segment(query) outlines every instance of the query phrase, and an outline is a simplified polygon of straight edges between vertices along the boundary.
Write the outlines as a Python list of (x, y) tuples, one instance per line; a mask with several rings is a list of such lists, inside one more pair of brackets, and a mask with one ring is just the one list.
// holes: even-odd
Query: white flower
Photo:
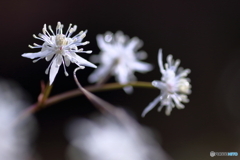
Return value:
[(112, 117), (105, 117), (97, 117), (94, 121), (84, 120), (76, 121), (71, 127), (68, 135), (71, 141), (71, 145), (69, 149), (68, 155), (71, 160), (157, 160), (166, 159), (165, 154), (154, 138), (154, 136), (148, 129), (144, 128), (139, 125), (128, 123), (127, 126)]
[[(69, 66), (70, 62), (74, 63), (83, 68), (86, 66), (96, 68), (96, 66), (76, 54), (76, 52), (81, 53), (90, 53), (93, 51), (83, 51), (83, 49), (78, 49), (78, 46), (82, 46), (87, 44), (89, 43), (88, 41), (84, 42), (82, 42), (83, 39), (86, 35), (87, 31), (82, 31), (77, 34), (73, 37), (69, 37), (76, 31), (77, 27), (75, 24), (72, 28), (72, 24), (69, 25), (67, 32), (63, 35), (63, 25), (59, 22), (58, 21), (56, 29), (56, 33), (54, 33), (50, 25), (48, 27), (49, 31), (50, 29), (50, 34), (47, 30), (47, 27), (45, 23), (43, 29), (43, 34), (39, 33), (39, 36), (33, 35), (34, 39), (35, 38), (43, 41), (44, 43), (41, 45), (34, 43), (34, 46), (29, 45), (30, 48), (41, 48), (41, 51), (36, 53), (25, 53), (21, 56), (32, 59), (38, 58), (32, 62), (36, 62), (39, 60), (45, 58), (47, 62), (48, 61), (52, 60), (45, 72), (47, 74), (49, 73), (49, 77), (50, 85), (52, 84), (61, 65), (63, 62), (64, 71), (66, 76), (68, 76), (65, 66)], [(50, 68), (50, 73), (48, 72)]]
[(185, 103), (189, 102), (187, 95), (191, 93), (191, 90), (190, 79), (186, 78), (186, 76), (190, 73), (190, 69), (188, 69), (178, 68), (179, 64), (180, 64), (180, 60), (173, 61), (172, 56), (173, 55), (168, 55), (167, 59), (167, 63), (165, 64), (165, 68), (163, 67), (162, 56), (162, 49), (160, 49), (159, 52), (158, 57), (158, 61), (160, 69), (160, 71), (162, 75), (161, 81), (156, 80), (152, 82), (152, 86), (159, 88), (161, 91), (160, 95), (153, 100), (144, 110), (142, 114), (142, 118), (143, 117), (151, 110), (155, 107), (158, 102), (162, 103), (158, 109), (159, 112), (164, 107), (162, 106), (166, 106), (166, 110), (165, 111), (166, 115), (170, 115), (170, 114), (172, 110), (175, 106), (179, 109), (184, 109), (184, 105), (180, 102), (185, 102)]
[(32, 153), (32, 149), (31, 142), (33, 137), (34, 129), (33, 121), (32, 117), (29, 117), (17, 122), (15, 118), (19, 117), (23, 110), (23, 106), (26, 106), (25, 98), (23, 93), (16, 84), (8, 80), (6, 81), (0, 80), (0, 160), (26, 160), (30, 158)]
[[(89, 80), (91, 82), (97, 82), (101, 81), (109, 75), (115, 75), (116, 81), (122, 84), (126, 84), (136, 80), (134, 73), (135, 71), (143, 73), (147, 72), (152, 70), (152, 65), (148, 64), (139, 60), (145, 59), (148, 55), (143, 51), (136, 51), (144, 44), (141, 40), (136, 37), (129, 39), (129, 37), (125, 35), (119, 30), (114, 36), (111, 32), (106, 32), (106, 35), (97, 35), (97, 42), (101, 52), (99, 56), (95, 57), (95, 61), (98, 61), (100, 63), (100, 67), (97, 69), (90, 75)], [(125, 91), (129, 94), (132, 90), (131, 86), (125, 87)]]

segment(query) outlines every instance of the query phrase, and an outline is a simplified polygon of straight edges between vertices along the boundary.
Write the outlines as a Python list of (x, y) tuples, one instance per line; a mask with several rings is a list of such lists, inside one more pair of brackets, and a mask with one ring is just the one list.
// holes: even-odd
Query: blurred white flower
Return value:
[[(106, 32), (105, 35), (97, 35), (97, 41), (98, 45), (101, 51), (100, 55), (95, 55), (92, 57), (93, 61), (100, 63), (100, 65), (89, 77), (89, 81), (93, 83), (93, 82), (97, 82), (101, 81), (109, 75), (115, 75), (116, 81), (122, 84), (126, 84), (136, 80), (134, 73), (135, 71), (143, 73), (147, 72), (152, 70), (152, 65), (145, 62), (141, 62), (140, 60), (146, 59), (147, 55), (144, 51), (137, 51), (144, 44), (141, 40), (136, 37), (129, 39), (129, 37), (125, 35), (119, 30), (114, 36), (111, 32)], [(124, 88), (127, 93), (131, 93), (132, 87), (129, 86)]]
[[(34, 39), (35, 38), (43, 41), (44, 43), (41, 45), (34, 43), (33, 46), (29, 45), (30, 48), (41, 48), (41, 51), (36, 53), (25, 53), (21, 55), (26, 58), (35, 59), (33, 62), (37, 62), (39, 60), (45, 58), (47, 62), (48, 61), (52, 60), (45, 72), (47, 74), (49, 73), (49, 77), (50, 85), (52, 84), (61, 65), (63, 62), (64, 72), (67, 77), (69, 75), (68, 74), (65, 66), (69, 66), (71, 62), (76, 64), (80, 67), (84, 68), (84, 66), (86, 66), (96, 68), (96, 66), (76, 54), (77, 53), (92, 53), (92, 51), (83, 51), (83, 48), (78, 49), (78, 46), (82, 46), (87, 44), (89, 43), (88, 41), (84, 42), (82, 42), (83, 39), (86, 35), (87, 31), (82, 31), (77, 34), (73, 37), (69, 37), (76, 31), (77, 27), (75, 24), (72, 28), (72, 24), (69, 25), (67, 32), (63, 35), (63, 25), (59, 22), (58, 21), (56, 29), (56, 33), (54, 33), (50, 25), (48, 27), (49, 31), (50, 29), (50, 34), (47, 30), (47, 27), (45, 23), (44, 26), (42, 30), (43, 34), (39, 33), (39, 36), (33, 35)], [(48, 72), (50, 68), (50, 73)]]
[(152, 82), (152, 86), (159, 88), (161, 91), (160, 95), (153, 100), (144, 110), (142, 114), (142, 118), (143, 117), (151, 110), (156, 106), (156, 104), (160, 102), (161, 104), (157, 111), (161, 111), (162, 107), (166, 106), (165, 114), (169, 116), (172, 110), (175, 106), (179, 109), (184, 109), (184, 105), (180, 102), (185, 102), (185, 103), (189, 102), (187, 95), (191, 93), (191, 90), (190, 79), (185, 77), (190, 73), (190, 69), (188, 69), (178, 68), (179, 64), (180, 64), (180, 60), (173, 61), (172, 56), (173, 55), (168, 55), (167, 59), (167, 63), (165, 64), (165, 68), (163, 67), (162, 56), (162, 49), (160, 49), (158, 55), (158, 61), (160, 69), (160, 71), (162, 75), (161, 81), (156, 80)]
[(161, 148), (153, 137), (155, 136), (147, 129), (140, 126), (129, 123), (126, 126), (121, 123), (112, 117), (105, 117), (97, 117), (94, 121), (86, 120), (81, 120), (74, 122), (70, 128), (68, 136), (71, 141), (71, 147), (70, 145), (68, 155), (71, 160), (133, 160), (161, 160), (166, 159), (167, 156)]
[(29, 160), (32, 155), (32, 149), (31, 142), (34, 135), (34, 120), (30, 117), (23, 119), (17, 122), (16, 119), (21, 113), (23, 111), (23, 107), (27, 105), (26, 100), (23, 93), (15, 83), (11, 82), (6, 82), (0, 79), (0, 160)]

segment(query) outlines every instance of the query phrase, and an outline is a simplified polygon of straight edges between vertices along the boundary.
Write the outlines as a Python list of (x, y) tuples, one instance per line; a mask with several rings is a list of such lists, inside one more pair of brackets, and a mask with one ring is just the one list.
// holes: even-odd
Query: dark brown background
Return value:
[[(143, 109), (159, 94), (159, 90), (145, 89), (136, 89), (133, 95), (127, 95), (121, 90), (96, 94), (104, 99), (116, 105), (124, 107), (134, 114), (141, 123), (151, 127), (160, 133), (162, 147), (176, 160), (201, 160), (212, 159), (209, 155), (209, 151), (224, 152), (236, 151), (240, 153), (239, 141), (240, 107), (240, 9), (240, 2), (236, 0), (228, 1), (224, 0), (212, 1), (206, 0), (196, 1), (192, 0), (184, 1), (173, 0), (167, 1), (156, 0), (150, 1), (139, 0), (134, 2), (125, 0), (119, 1), (77, 0), (59, 1), (49, 0), (1, 0), (0, 5), (0, 51), (1, 55), (0, 62), (0, 76), (16, 80), (31, 96), (34, 103), (40, 90), (39, 84), (40, 80), (48, 81), (48, 76), (43, 73), (49, 64), (43, 60), (33, 65), (31, 60), (21, 57), (22, 53), (39, 51), (29, 49), (26, 45), (40, 42), (32, 38), (32, 34), (39, 34), (44, 23), (54, 26), (60, 20), (67, 27), (69, 23), (78, 24), (78, 31), (88, 29), (88, 33), (85, 39), (92, 42), (84, 48), (91, 49), (96, 55), (99, 51), (95, 39), (95, 35), (109, 31), (115, 32), (120, 30), (132, 37), (137, 36), (144, 41), (143, 50), (147, 51), (149, 57), (146, 61), (155, 65), (154, 71), (146, 74), (136, 74), (141, 81), (151, 81), (160, 78), (157, 60), (157, 53), (159, 48), (163, 48), (164, 58), (169, 54), (173, 54), (175, 59), (178, 58), (182, 61), (181, 65), (192, 70), (190, 77), (192, 81), (193, 89), (189, 104), (185, 104), (187, 109), (181, 110), (174, 109), (170, 117), (165, 116), (164, 112), (158, 113), (156, 108), (143, 119), (139, 116)], [(89, 115), (96, 109), (83, 97), (78, 97), (50, 107), (35, 114), (39, 124), (39, 135), (36, 143), (36, 147), (43, 160), (50, 160), (54, 159), (63, 160), (67, 142), (64, 137), (66, 124), (74, 118)], [(61, 68), (55, 82), (52, 94), (63, 92), (76, 87), (72, 77), (65, 77)], [(78, 74), (83, 85), (88, 85), (87, 77), (93, 69), (87, 68)], [(214, 157), (218, 159), (238, 159), (234, 157)], [(72, 64), (68, 69), (69, 73), (76, 67)], [(85, 59), (88, 55), (81, 54)]]

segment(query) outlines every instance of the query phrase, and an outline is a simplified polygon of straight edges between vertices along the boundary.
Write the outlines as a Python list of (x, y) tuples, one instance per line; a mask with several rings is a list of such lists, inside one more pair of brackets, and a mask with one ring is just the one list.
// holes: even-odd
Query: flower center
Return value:
[(65, 35), (61, 34), (57, 34), (59, 35), (56, 35), (56, 45), (60, 47), (59, 49), (62, 50), (62, 46), (69, 44), (68, 43), (68, 42)]

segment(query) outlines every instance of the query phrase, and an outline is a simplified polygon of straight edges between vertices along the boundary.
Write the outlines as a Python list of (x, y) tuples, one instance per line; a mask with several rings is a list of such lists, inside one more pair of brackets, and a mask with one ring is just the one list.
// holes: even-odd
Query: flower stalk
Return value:
[(44, 107), (45, 107), (46, 100), (47, 100), (51, 92), (52, 88), (53, 85), (49, 85), (49, 84), (48, 82), (46, 86), (43, 81), (42, 83), (41, 81), (41, 92), (38, 97), (38, 102), (37, 102), (29, 107), (21, 114), (20, 115), (17, 119), (18, 120), (28, 116), (29, 115), (36, 112)]
[[(49, 95), (52, 87), (51, 86), (47, 86), (43, 95), (43, 97), (41, 101), (34, 104), (27, 108), (22, 115), (25, 116), (32, 114), (43, 108), (47, 107), (65, 100), (82, 95), (84, 94), (78, 89), (76, 89), (59, 94), (48, 98)], [(85, 87), (86, 90), (90, 92), (98, 92), (114, 90), (121, 89), (127, 86), (130, 86), (139, 88), (143, 88), (158, 89), (153, 86), (152, 86), (151, 82), (147, 82), (137, 81), (138, 82), (133, 82), (126, 84), (112, 83), (104, 84), (100, 86), (93, 85)], [(39, 97), (40, 97), (42, 93), (41, 93)]]
[[(135, 82), (132, 82), (127, 84), (113, 83), (104, 84), (100, 86), (93, 85), (85, 87), (84, 88), (90, 92), (98, 92), (114, 90), (121, 89), (127, 86), (130, 86), (139, 88), (143, 88), (158, 89), (153, 86), (152, 86), (151, 82), (148, 82), (139, 81)], [(83, 94), (79, 89), (76, 89), (69, 91), (53, 96), (46, 100), (44, 104), (42, 105), (45, 107), (49, 106), (56, 103), (60, 102), (67, 99), (79, 96)]]

